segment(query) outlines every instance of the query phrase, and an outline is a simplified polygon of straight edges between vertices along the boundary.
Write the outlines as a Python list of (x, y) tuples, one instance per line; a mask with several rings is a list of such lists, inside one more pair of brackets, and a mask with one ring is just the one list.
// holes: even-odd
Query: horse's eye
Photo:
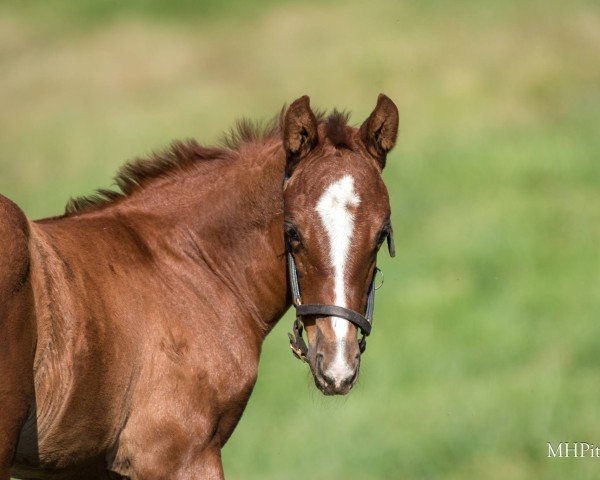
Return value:
[(285, 222), (284, 227), (285, 232), (287, 240), (292, 249), (296, 250), (302, 246), (302, 242), (300, 236), (297, 231), (294, 225), (289, 222)]

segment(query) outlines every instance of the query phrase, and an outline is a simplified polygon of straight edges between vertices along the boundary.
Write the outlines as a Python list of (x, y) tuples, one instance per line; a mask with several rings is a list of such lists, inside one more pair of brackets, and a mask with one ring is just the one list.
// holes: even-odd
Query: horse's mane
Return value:
[[(202, 146), (196, 140), (174, 141), (167, 149), (126, 162), (118, 171), (114, 179), (115, 189), (99, 189), (92, 195), (71, 198), (65, 208), (65, 216), (72, 215), (96, 209), (128, 196), (133, 192), (145, 186), (149, 180), (167, 176), (175, 172), (180, 171), (202, 162), (218, 159), (229, 158), (244, 145), (261, 142), (281, 137), (286, 108), (284, 105), (280, 113), (267, 122), (263, 122), (245, 118), (239, 119), (230, 130), (222, 134), (218, 145), (211, 147)], [(326, 134), (335, 145), (343, 146), (347, 144), (344, 133), (349, 117), (349, 112), (334, 110), (328, 117), (323, 111), (316, 111), (315, 115), (319, 123), (327, 122)]]

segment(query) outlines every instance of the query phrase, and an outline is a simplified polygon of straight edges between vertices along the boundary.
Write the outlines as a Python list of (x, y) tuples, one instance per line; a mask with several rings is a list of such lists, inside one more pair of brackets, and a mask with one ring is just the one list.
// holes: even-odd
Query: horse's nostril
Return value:
[(322, 373), (322, 367), (323, 355), (321, 354), (317, 354), (316, 357), (316, 363), (317, 371), (320, 373)]
[(335, 384), (335, 382), (334, 378), (330, 377), (330, 376), (323, 372), (321, 372), (321, 375), (326, 384), (330, 386)]
[(323, 355), (321, 354), (317, 354), (316, 359), (316, 369), (318, 374), (324, 382), (328, 385), (333, 385), (334, 383), (334, 379), (326, 373), (322, 366), (323, 359)]
[(352, 385), (356, 379), (358, 373), (358, 369), (355, 369), (352, 374), (345, 377), (339, 382), (341, 387), (346, 387)]

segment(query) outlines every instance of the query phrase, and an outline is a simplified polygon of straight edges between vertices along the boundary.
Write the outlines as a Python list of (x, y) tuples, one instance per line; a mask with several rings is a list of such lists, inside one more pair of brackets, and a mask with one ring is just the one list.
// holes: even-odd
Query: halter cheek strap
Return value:
[[(375, 277), (380, 270), (376, 268), (368, 290), (366, 309), (364, 315), (350, 309), (336, 305), (320, 304), (302, 304), (297, 271), (293, 255), (288, 247), (287, 258), (289, 283), (291, 289), (293, 305), (296, 309), (296, 318), (293, 324), (292, 332), (288, 334), (292, 351), (296, 357), (305, 362), (308, 349), (302, 335), (304, 327), (301, 317), (308, 315), (321, 316), (333, 316), (347, 320), (356, 326), (363, 335), (359, 341), (360, 353), (364, 352), (366, 348), (366, 338), (371, 332), (374, 308), (375, 294)], [(391, 231), (387, 238), (390, 257), (396, 255)]]

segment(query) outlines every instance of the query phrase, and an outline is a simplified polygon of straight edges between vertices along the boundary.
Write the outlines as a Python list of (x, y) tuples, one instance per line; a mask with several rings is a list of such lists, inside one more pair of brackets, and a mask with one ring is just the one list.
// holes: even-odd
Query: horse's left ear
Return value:
[(387, 153), (395, 146), (398, 132), (399, 116), (398, 109), (392, 100), (384, 94), (379, 94), (376, 107), (360, 128), (359, 132), (361, 140), (369, 153), (378, 161), (382, 169), (385, 167)]

